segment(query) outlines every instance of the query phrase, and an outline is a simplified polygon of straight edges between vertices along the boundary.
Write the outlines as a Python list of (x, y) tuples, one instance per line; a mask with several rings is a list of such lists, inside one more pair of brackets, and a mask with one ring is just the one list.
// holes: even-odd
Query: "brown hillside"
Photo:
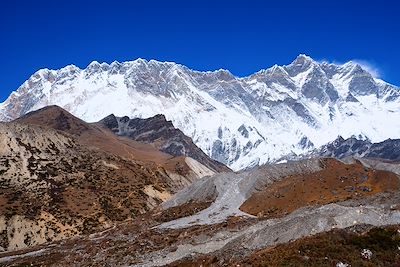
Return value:
[(322, 205), (334, 202), (374, 195), (383, 192), (399, 190), (399, 179), (394, 173), (366, 168), (359, 162), (352, 164), (346, 164), (334, 159), (321, 159), (322, 170), (312, 173), (291, 175), (270, 185), (260, 192), (254, 194), (244, 202), (240, 209), (250, 214), (268, 218), (280, 217), (289, 213), (299, 208), (312, 205)]

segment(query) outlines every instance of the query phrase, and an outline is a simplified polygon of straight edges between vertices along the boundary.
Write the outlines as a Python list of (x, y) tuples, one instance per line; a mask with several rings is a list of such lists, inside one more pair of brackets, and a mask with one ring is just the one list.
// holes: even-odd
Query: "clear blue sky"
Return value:
[(16, 89), (32, 74), (40, 68), (56, 69), (71, 63), (84, 68), (93, 60), (109, 62), (131, 60), (138, 58), (153, 59), (178, 62), (198, 70), (228, 69), (237, 76), (244, 76), (276, 64), (288, 64), (300, 53), (305, 53), (318, 60), (326, 59), (331, 61), (344, 62), (352, 59), (363, 60), (378, 69), (383, 79), (400, 86), (399, 68), (400, 56), (400, 5), (395, 0), (363, 1), (275, 1), (130, 1), (109, 0), (105, 1), (53, 1), (26, 1), (2, 0), (0, 4), (0, 101), (4, 100), (12, 90)]

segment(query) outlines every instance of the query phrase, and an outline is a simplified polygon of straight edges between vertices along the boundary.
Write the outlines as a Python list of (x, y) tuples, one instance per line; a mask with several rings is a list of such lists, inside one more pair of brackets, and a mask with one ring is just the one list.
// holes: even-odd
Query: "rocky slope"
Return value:
[(156, 207), (180, 189), (197, 179), (217, 172), (186, 156), (177, 157), (161, 152), (151, 145), (116, 136), (108, 129), (86, 123), (57, 107), (52, 106), (28, 114), (11, 123), (0, 123), (0, 250), (15, 250), (40, 244), (47, 242), (95, 232), (108, 228), (119, 222), (134, 218)]
[[(348, 164), (332, 159), (313, 159), (293, 163), (264, 166), (247, 172), (215, 175), (198, 180), (163, 204), (163, 209), (144, 214), (131, 222), (127, 222), (105, 232), (37, 247), (22, 251), (0, 254), (0, 262), (12, 266), (32, 263), (47, 266), (61, 266), (66, 264), (76, 266), (235, 266), (262, 266), (268, 261), (279, 266), (291, 263), (301, 266), (313, 266), (323, 259), (328, 267), (340, 263), (371, 263), (396, 262), (397, 248), (400, 244), (400, 239), (396, 228), (383, 228), (368, 232), (373, 226), (400, 225), (400, 211), (399, 176), (385, 170), (371, 169), (358, 160)], [(279, 202), (296, 204), (293, 209), (275, 213), (253, 212), (251, 208), (258, 208), (258, 204), (267, 204), (271, 203), (279, 208)], [(307, 179), (320, 185), (319, 191), (312, 188), (302, 188), (307, 191), (300, 199), (289, 190), (302, 185), (304, 179), (307, 186)], [(336, 247), (328, 242), (329, 236), (337, 236), (333, 241), (344, 246), (339, 258)], [(362, 258), (362, 249), (371, 249), (373, 257), (370, 262)], [(252, 201), (260, 195), (269, 201)], [(300, 253), (299, 257), (291, 258), (292, 252)], [(324, 247), (323, 253), (316, 250), (319, 245)], [(351, 234), (352, 229), (358, 230), (360, 234)], [(199, 207), (194, 203), (209, 203)], [(261, 210), (268, 210), (268, 207), (262, 206)], [(178, 213), (179, 207), (186, 210)]]
[(369, 140), (360, 140), (354, 137), (349, 138), (345, 140), (341, 137), (339, 137), (334, 141), (329, 143), (316, 150), (311, 152), (308, 156), (313, 157), (318, 156), (327, 157), (344, 158), (348, 157), (367, 158), (373, 158), (384, 159), (392, 161), (400, 161), (400, 139), (388, 139), (378, 143), (373, 143)]
[(166, 153), (177, 157), (182, 156), (190, 157), (200, 162), (209, 168), (218, 172), (226, 171), (230, 171), (226, 166), (210, 158), (200, 149), (196, 146), (190, 138), (186, 136), (178, 129), (174, 127), (171, 121), (167, 121), (164, 115), (159, 115), (146, 119), (134, 118), (136, 119), (129, 119), (129, 117), (116, 117), (112, 114), (101, 120), (99, 124), (104, 125), (114, 133), (119, 136), (123, 136), (139, 142), (151, 144), (159, 150)]
[(194, 258), (181, 260), (168, 265), (169, 267), (176, 266), (243, 266), (311, 266), (317, 267), (324, 266), (335, 266), (339, 267), (352, 266), (396, 266), (400, 260), (400, 256), (398, 252), (398, 246), (400, 239), (400, 226), (382, 227), (373, 227), (369, 225), (358, 225), (360, 226), (349, 227), (345, 229), (336, 229), (309, 237), (302, 238), (292, 242), (257, 251), (244, 258), (227, 257), (221, 254), (210, 256), (201, 256)]
[(11, 120), (23, 115), (30, 111), (52, 104), (57, 104), (82, 119), (93, 122), (112, 114), (120, 117), (128, 115), (133, 118), (147, 118), (161, 113), (186, 135), (193, 139), (194, 143), (208, 155), (236, 170), (274, 161), (286, 154), (302, 154), (332, 141), (338, 136), (348, 138), (353, 135), (368, 138), (373, 142), (380, 142), (389, 138), (399, 138), (400, 116), (400, 93), (398, 88), (375, 78), (358, 64), (351, 62), (341, 65), (317, 62), (305, 55), (300, 55), (291, 64), (284, 66), (274, 66), (243, 78), (236, 77), (226, 70), (220, 70), (212, 72), (198, 72), (181, 65), (169, 62), (148, 61), (140, 59), (123, 63), (115, 62), (110, 64), (93, 62), (83, 69), (70, 65), (58, 70), (39, 70), (15, 91), (0, 107), (0, 120)]
[(290, 213), (299, 208), (305, 206), (320, 205), (352, 199), (363, 199), (369, 196), (385, 192), (397, 190), (400, 186), (399, 179), (397, 175), (391, 172), (367, 168), (360, 162), (355, 162), (350, 164), (346, 164), (332, 159), (321, 160), (322, 169), (312, 173), (291, 174), (290, 179), (286, 179), (274, 183), (264, 189), (260, 188), (245, 201), (240, 208), (242, 211), (260, 217), (271, 218), (283, 216)]
[[(152, 162), (165, 168), (171, 175), (178, 174), (187, 178), (189, 183), (194, 179), (222, 171), (231, 171), (221, 164), (215, 165), (210, 164), (212, 160), (204, 155), (196, 146), (192, 148), (195, 152), (199, 152), (199, 156), (195, 153), (191, 154), (202, 161), (200, 162), (186, 155), (175, 155), (160, 151), (157, 140), (141, 137), (140, 141), (136, 141), (134, 134), (127, 138), (117, 135), (109, 129), (102, 123), (87, 123), (74, 116), (65, 110), (57, 106), (49, 106), (33, 112), (31, 112), (17, 119), (16, 122), (20, 123), (37, 125), (61, 131), (70, 134), (84, 146), (88, 146), (105, 152), (114, 154), (131, 160), (147, 162)], [(188, 138), (175, 131), (169, 138), (174, 139)], [(155, 121), (149, 120), (143, 125), (148, 128), (157, 128), (156, 124), (152, 125)], [(182, 186), (188, 185), (183, 179)], [(177, 138), (172, 135), (177, 133)]]
[(218, 196), (210, 207), (194, 215), (165, 223), (159, 227), (178, 228), (198, 224), (210, 224), (224, 222), (229, 216), (239, 216), (252, 217), (251, 215), (263, 218), (274, 218), (289, 214), (293, 211), (305, 206), (324, 205), (348, 199), (362, 199), (369, 196), (387, 192), (395, 191), (400, 187), (398, 175), (385, 166), (383, 170), (375, 169), (369, 169), (366, 164), (359, 161), (350, 162), (346, 164), (334, 159), (310, 159), (283, 164), (261, 166), (253, 170), (235, 174), (219, 174), (199, 180), (179, 192), (170, 200), (162, 204), (166, 209), (190, 202), (204, 202), (212, 196)]

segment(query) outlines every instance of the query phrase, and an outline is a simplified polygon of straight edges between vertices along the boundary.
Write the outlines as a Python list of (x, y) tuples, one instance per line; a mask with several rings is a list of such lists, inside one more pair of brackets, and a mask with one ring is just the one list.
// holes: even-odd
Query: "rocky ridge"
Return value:
[(93, 62), (83, 69), (70, 65), (58, 70), (43, 69), (35, 73), (0, 105), (0, 120), (11, 120), (42, 107), (54, 104), (61, 106), (76, 116), (87, 121), (96, 122), (112, 113), (119, 117), (128, 116), (132, 118), (148, 118), (161, 113), (186, 135), (210, 157), (236, 170), (274, 162), (286, 155), (301, 155), (332, 141), (339, 136), (349, 138), (354, 135), (369, 139), (372, 143), (380, 142), (389, 138), (398, 138), (400, 97), (398, 88), (374, 77), (360, 65), (354, 62), (338, 65), (325, 62), (318, 62), (305, 55), (300, 55), (291, 63), (284, 66), (274, 66), (243, 78), (236, 77), (226, 70), (219, 70), (211, 72), (200, 72), (172, 62), (147, 61), (142, 59), (125, 62), (101, 63)]

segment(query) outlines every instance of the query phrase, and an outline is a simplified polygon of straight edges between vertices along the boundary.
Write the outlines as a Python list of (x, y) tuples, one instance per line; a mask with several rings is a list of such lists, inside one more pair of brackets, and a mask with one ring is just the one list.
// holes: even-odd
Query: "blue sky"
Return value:
[(337, 62), (344, 62), (355, 59), (369, 65), (384, 79), (396, 85), (400, 85), (399, 67), (400, 57), (400, 22), (398, 18), (400, 7), (397, 1), (382, 0), (378, 1), (270, 1), (141, 1), (73, 1), (11, 1), (3, 0), (0, 4), (0, 91), (0, 101), (4, 100), (10, 92), (16, 89), (32, 74), (40, 68), (56, 69), (72, 63), (84, 69), (93, 60), (104, 62), (132, 60), (139, 57), (164, 61), (174, 61), (198, 70), (228, 69), (237, 76), (246, 76), (260, 69), (269, 67), (275, 64), (289, 64), (299, 53), (304, 53), (318, 60), (327, 60)]

